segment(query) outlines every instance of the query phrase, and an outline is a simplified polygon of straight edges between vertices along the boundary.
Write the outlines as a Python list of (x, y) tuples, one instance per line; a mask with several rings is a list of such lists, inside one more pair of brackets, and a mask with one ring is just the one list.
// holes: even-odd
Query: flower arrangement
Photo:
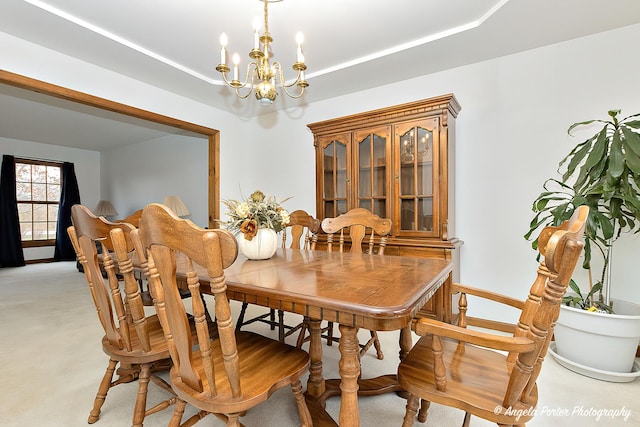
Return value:
[(227, 213), (230, 219), (226, 223), (227, 228), (233, 232), (239, 231), (243, 233), (245, 239), (251, 241), (256, 234), (259, 228), (267, 228), (272, 229), (276, 232), (281, 231), (289, 222), (289, 212), (280, 205), (289, 198), (279, 202), (273, 197), (266, 198), (263, 192), (259, 190), (255, 190), (247, 199), (241, 201), (233, 200), (227, 200), (223, 201), (229, 210)]

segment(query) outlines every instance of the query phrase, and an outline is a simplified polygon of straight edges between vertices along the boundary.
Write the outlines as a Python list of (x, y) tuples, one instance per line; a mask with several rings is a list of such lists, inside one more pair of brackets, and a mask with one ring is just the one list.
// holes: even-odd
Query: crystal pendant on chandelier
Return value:
[[(244, 99), (254, 92), (257, 100), (263, 105), (268, 105), (274, 102), (278, 94), (276, 84), (280, 86), (287, 96), (294, 98), (301, 97), (305, 89), (309, 85), (305, 78), (306, 67), (302, 50), (303, 35), (299, 33), (296, 38), (297, 44), (297, 52), (296, 61), (292, 67), (297, 74), (296, 79), (290, 83), (286, 83), (280, 63), (276, 61), (270, 64), (270, 45), (273, 41), (268, 29), (268, 2), (280, 0), (259, 0), (264, 2), (264, 33), (259, 35), (259, 23), (254, 23), (254, 47), (249, 53), (249, 57), (252, 61), (248, 63), (246, 77), (242, 83), (239, 78), (239, 67), (240, 57), (235, 53), (233, 57), (233, 71), (232, 80), (228, 81), (227, 74), (232, 69), (226, 64), (227, 48), (227, 37), (225, 33), (220, 36), (221, 50), (220, 64), (216, 68), (222, 75), (224, 81), (227, 85), (235, 90), (237, 96)], [(296, 86), (300, 89), (297, 94), (290, 93), (287, 89)], [(247, 88), (246, 93), (242, 94), (241, 90)]]

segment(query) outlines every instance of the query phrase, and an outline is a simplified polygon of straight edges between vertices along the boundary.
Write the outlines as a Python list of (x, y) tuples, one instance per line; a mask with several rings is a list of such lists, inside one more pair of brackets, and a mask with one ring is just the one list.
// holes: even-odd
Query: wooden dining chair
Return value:
[[(453, 325), (426, 318), (420, 318), (415, 323), (415, 331), (421, 338), (398, 366), (398, 380), (401, 387), (409, 393), (403, 427), (413, 426), (420, 398), (423, 402), (417, 417), (420, 422), (426, 421), (428, 405), (432, 402), (465, 410), (463, 426), (469, 426), (471, 414), (503, 426), (523, 425), (534, 417), (538, 396), (536, 381), (553, 334), (554, 326), (559, 314), (560, 305), (584, 245), (583, 235), (589, 207), (579, 207), (571, 219), (560, 226), (543, 228), (538, 241), (542, 258), (527, 300), (523, 301), (489, 291), (460, 284), (453, 284), (453, 291), (460, 294), (458, 325)], [(519, 309), (520, 315), (517, 324), (513, 325), (489, 319), (471, 318), (467, 316), (467, 294)], [(480, 326), (483, 330), (467, 329), (468, 325)], [(496, 267), (500, 266), (500, 258), (496, 253)]]
[[(143, 303), (146, 306), (153, 306), (153, 299), (149, 290), (144, 272), (146, 265), (146, 260), (144, 257), (144, 253), (136, 250), (133, 256), (140, 258), (135, 261), (143, 268), (138, 268), (134, 269), (134, 275), (139, 285)], [(137, 228), (142, 214), (142, 209), (140, 209), (121, 220), (117, 220), (112, 222), (122, 222), (130, 224)], [(189, 292), (185, 290), (180, 291), (182, 298), (189, 298), (190, 296)], [(207, 319), (211, 324), (213, 321), (207, 311)]]
[[(303, 210), (297, 210), (290, 213), (290, 220), (283, 231), (282, 236), (282, 247), (286, 249), (288, 234), (291, 237), (289, 247), (295, 249), (314, 250), (317, 242), (317, 234), (320, 228), (320, 220), (312, 216)], [(243, 301), (241, 309), (236, 325), (238, 331), (244, 326), (257, 322), (265, 323), (271, 327), (271, 331), (278, 327), (278, 338), (282, 343), (289, 336), (297, 332), (303, 327), (303, 322), (294, 326), (284, 323), (284, 313), (281, 309), (277, 311), (278, 318), (276, 319), (276, 309), (271, 309), (266, 313), (258, 315), (245, 320), (245, 315), (248, 303)]]
[(128, 223), (132, 225), (137, 228), (139, 224), (140, 218), (142, 213), (142, 209), (139, 209), (128, 216), (121, 220), (115, 221), (113, 222), (123, 222)]
[[(171, 388), (165, 381), (152, 373), (158, 370), (168, 370), (170, 363), (170, 356), (158, 318), (154, 315), (146, 316), (137, 282), (133, 275), (133, 269), (129, 255), (133, 249), (130, 236), (135, 227), (126, 223), (112, 223), (101, 217), (96, 217), (89, 209), (82, 205), (74, 205), (71, 210), (72, 224), (67, 230), (79, 261), (82, 265), (104, 334), (101, 341), (103, 350), (109, 357), (108, 366), (101, 382), (88, 419), (89, 424), (98, 420), (109, 389), (119, 384), (138, 380), (138, 391), (135, 399), (132, 426), (142, 426), (146, 416), (165, 408), (177, 401)], [(163, 389), (169, 392), (171, 397), (146, 410), (147, 389), (150, 380)], [(117, 259), (117, 265), (112, 256), (115, 250), (121, 254)], [(119, 363), (118, 379), (113, 382), (113, 376)], [(102, 250), (98, 255), (98, 245)]]
[[(147, 287), (146, 282), (142, 269), (134, 269), (134, 275), (139, 285), (140, 291), (142, 298), (144, 306), (153, 306), (153, 302), (150, 294)], [(118, 222), (127, 223), (137, 228), (139, 224), (140, 219), (142, 212), (142, 208), (122, 219), (115, 220), (111, 222)], [(137, 251), (136, 254), (137, 257)]]
[[(180, 425), (187, 402), (200, 411), (181, 424), (189, 427), (208, 414), (213, 414), (231, 427), (241, 427), (239, 417), (255, 406), (266, 401), (275, 391), (286, 386), (291, 386), (297, 405), (301, 426), (312, 426), (312, 421), (302, 391), (301, 378), (309, 369), (309, 355), (297, 348), (252, 332), (234, 330), (231, 309), (227, 298), (224, 270), (234, 262), (237, 256), (237, 246), (234, 236), (225, 229), (202, 229), (189, 220), (179, 218), (164, 205), (152, 204), (144, 208), (139, 229), (133, 232), (134, 239), (139, 237), (143, 248), (147, 254), (149, 283), (153, 290), (157, 310), (173, 362), (170, 372), (170, 382), (179, 399), (169, 425), (175, 427)], [(178, 264), (181, 269), (179, 275), (184, 278), (191, 294), (191, 303), (197, 330), (198, 343), (196, 347), (190, 343), (186, 309), (178, 291), (180, 284), (177, 278)], [(217, 336), (212, 336), (207, 326), (202, 292), (213, 293)], [(207, 277), (209, 285), (206, 289), (201, 288), (200, 277)]]
[[(363, 208), (355, 208), (335, 218), (325, 218), (321, 224), (321, 228), (327, 235), (327, 251), (332, 252), (337, 244), (338, 252), (364, 253), (374, 255), (384, 255), (387, 239), (391, 232), (392, 224), (391, 220), (380, 217)], [(378, 337), (377, 332), (372, 330), (370, 333), (370, 337), (366, 343), (360, 345), (360, 356), (364, 355), (373, 344), (378, 359), (382, 360), (384, 357)], [(322, 336), (326, 339), (329, 346), (339, 341), (339, 337), (334, 336), (333, 322), (328, 322), (328, 326), (322, 330), (325, 331)], [(337, 243), (335, 236), (339, 233)], [(305, 336), (304, 340), (309, 339)]]

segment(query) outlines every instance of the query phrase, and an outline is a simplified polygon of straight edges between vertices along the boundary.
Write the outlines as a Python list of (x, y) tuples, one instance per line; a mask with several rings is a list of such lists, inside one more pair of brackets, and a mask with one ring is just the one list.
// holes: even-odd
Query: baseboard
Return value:
[(25, 264), (29, 264), (46, 263), (54, 262), (54, 259), (52, 258), (44, 258), (46, 259), (41, 259), (25, 260)]

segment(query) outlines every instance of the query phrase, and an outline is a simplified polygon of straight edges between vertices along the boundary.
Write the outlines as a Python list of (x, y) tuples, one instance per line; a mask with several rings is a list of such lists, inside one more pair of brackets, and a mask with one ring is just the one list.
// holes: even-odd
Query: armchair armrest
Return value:
[(498, 335), (482, 331), (472, 330), (427, 318), (421, 318), (415, 321), (415, 333), (421, 336), (430, 334), (436, 336), (449, 338), (468, 343), (496, 350), (521, 353), (533, 350), (535, 346), (533, 341), (525, 337), (518, 337)]
[(505, 304), (521, 310), (524, 306), (524, 301), (504, 295), (483, 289), (473, 287), (454, 282), (451, 287), (451, 291), (453, 294), (458, 293), (464, 293), (493, 301), (499, 303)]
[(494, 292), (465, 285), (458, 283), (453, 283), (451, 289), (451, 294), (462, 293), (459, 302), (459, 309), (458, 326), (465, 327), (468, 325), (504, 332), (512, 335), (515, 329), (515, 324), (502, 322), (494, 320), (481, 318), (472, 317), (466, 315), (467, 307), (467, 294), (497, 303), (509, 306), (518, 310), (522, 310), (525, 304), (523, 301), (504, 295)]

